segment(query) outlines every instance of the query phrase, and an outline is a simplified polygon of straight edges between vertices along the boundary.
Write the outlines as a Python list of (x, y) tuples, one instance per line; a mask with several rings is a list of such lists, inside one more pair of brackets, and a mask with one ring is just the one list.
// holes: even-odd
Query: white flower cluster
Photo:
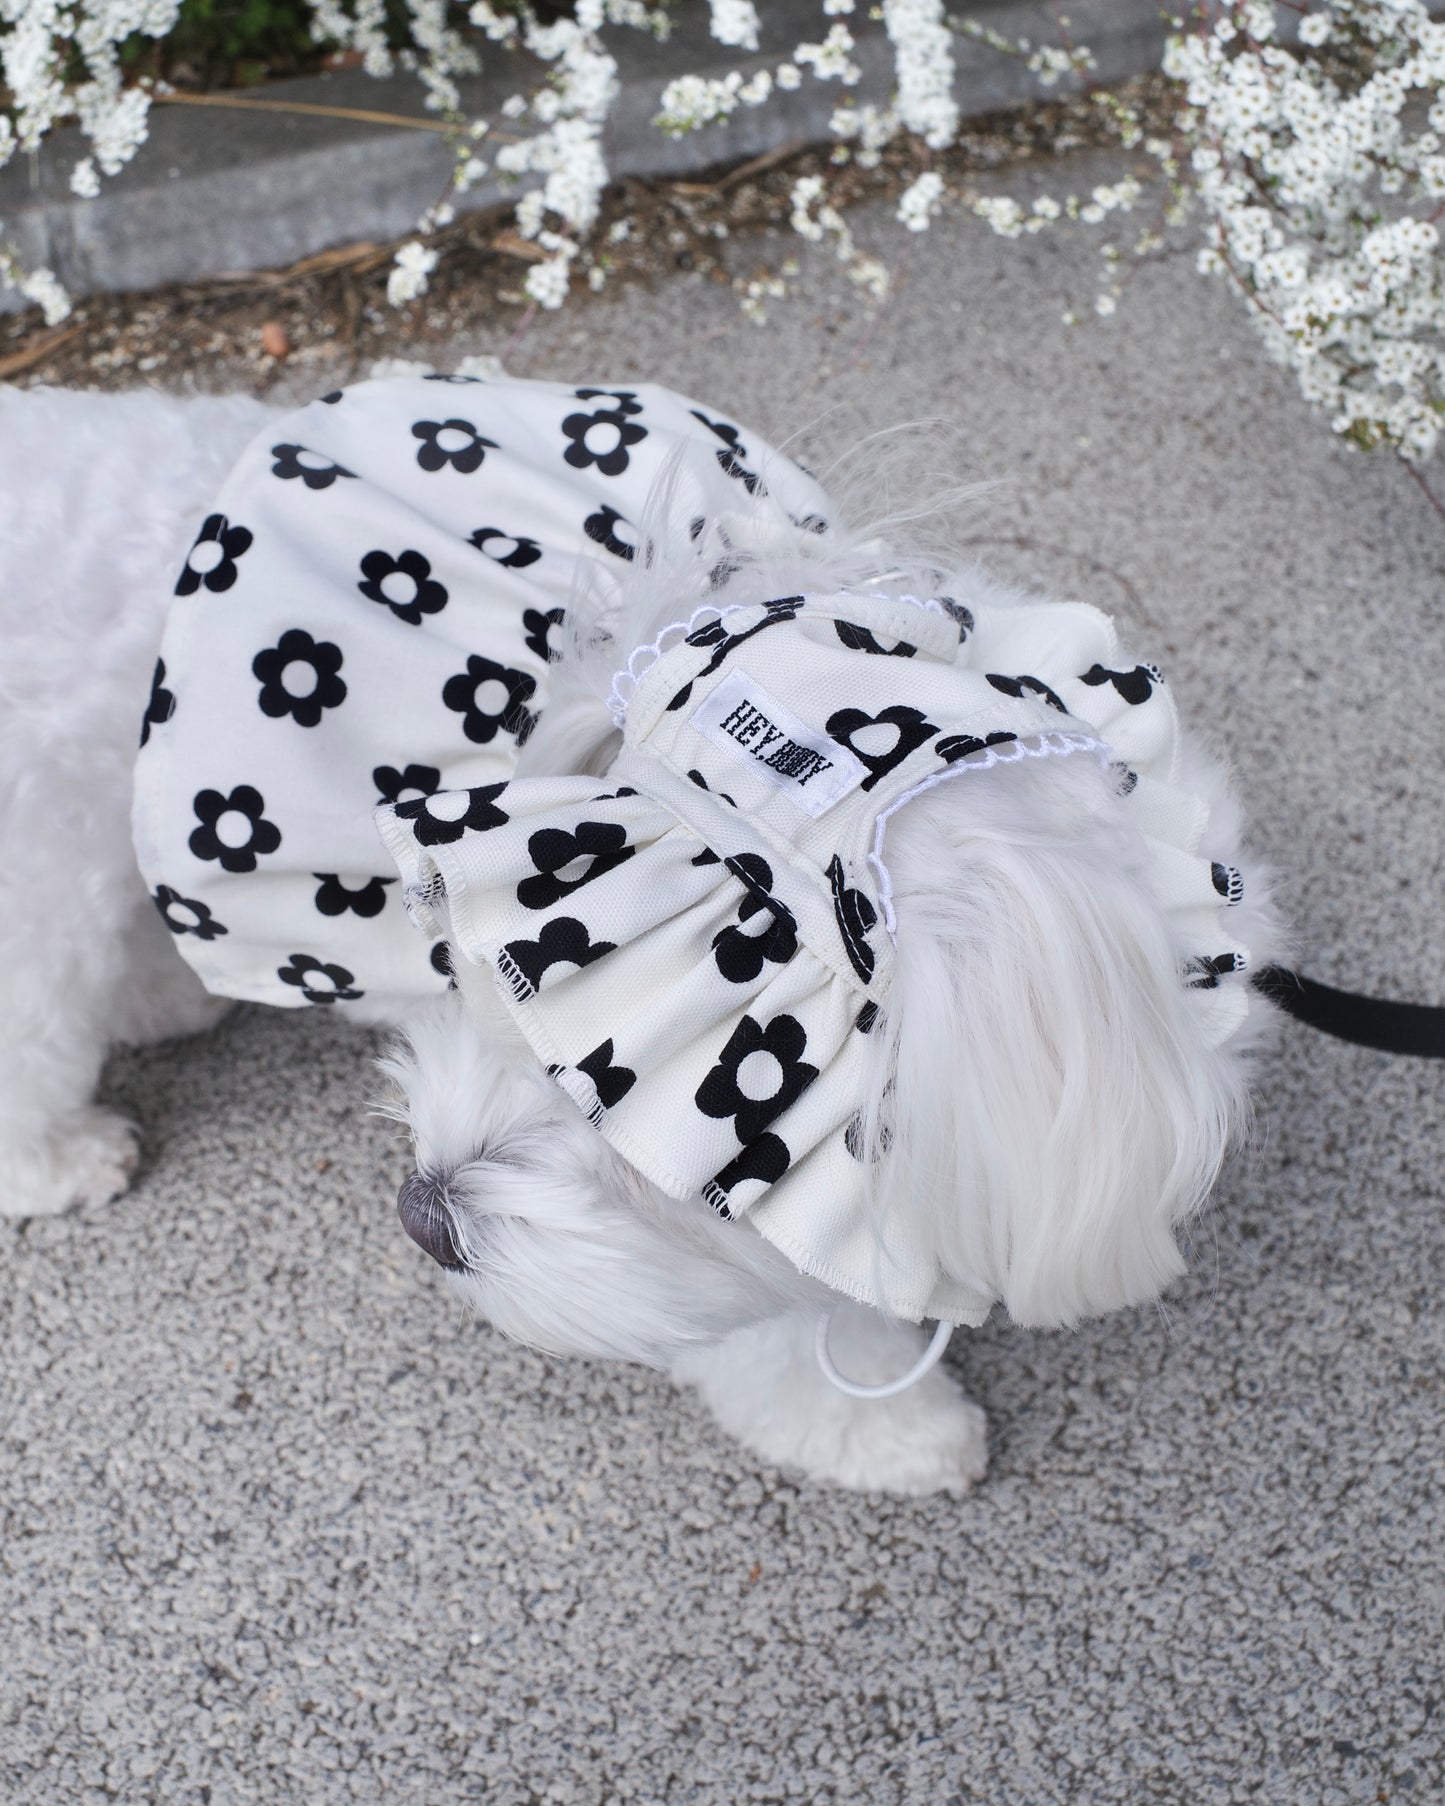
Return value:
[(883, 0), (882, 11), (886, 32), (894, 48), (898, 85), (897, 111), (902, 124), (936, 150), (948, 147), (957, 135), (959, 116), (953, 93), (955, 69), (950, 32), (946, 23), (942, 0)]
[[(73, 165), (71, 187), (80, 198), (91, 198), (99, 191), (99, 170), (112, 176), (129, 160), (146, 137), (151, 93), (142, 85), (123, 85), (119, 57), (121, 44), (135, 34), (163, 39), (175, 26), (181, 0), (0, 0), (0, 168), (18, 151), (32, 152), (58, 120), (74, 115), (92, 148)], [(22, 271), (15, 256), (0, 240), (0, 288), (14, 288), (42, 307), (47, 324), (55, 324), (70, 311), (68, 298), (51, 270)], [(66, 81), (78, 61), (84, 72), (81, 81)]]
[(1421, 0), (1328, 0), (1300, 22), (1299, 49), (1278, 41), (1273, 7), (1253, 1), (1227, 6), (1211, 31), (1171, 40), (1164, 68), (1183, 89), (1193, 188), (1207, 218), (1200, 268), (1222, 274), (1248, 306), (1272, 355), (1292, 370), (1306, 400), (1327, 414), (1334, 430), (1362, 447), (1388, 445), (1413, 464), (1430, 457), (1445, 419), (1445, 284), (1437, 226), (1445, 194), (1445, 24), (1433, 21)]

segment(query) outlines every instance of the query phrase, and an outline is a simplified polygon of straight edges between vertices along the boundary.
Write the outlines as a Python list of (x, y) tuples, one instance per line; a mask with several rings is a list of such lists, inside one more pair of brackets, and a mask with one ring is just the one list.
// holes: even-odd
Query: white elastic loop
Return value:
[(928, 1347), (915, 1364), (901, 1377), (890, 1382), (868, 1385), (849, 1379), (841, 1373), (833, 1362), (829, 1348), (829, 1332), (836, 1307), (819, 1318), (815, 1341), (815, 1352), (818, 1364), (825, 1378), (836, 1388), (851, 1397), (878, 1400), (889, 1398), (903, 1392), (925, 1376), (941, 1359), (956, 1325), (946, 1320), (939, 1320)]

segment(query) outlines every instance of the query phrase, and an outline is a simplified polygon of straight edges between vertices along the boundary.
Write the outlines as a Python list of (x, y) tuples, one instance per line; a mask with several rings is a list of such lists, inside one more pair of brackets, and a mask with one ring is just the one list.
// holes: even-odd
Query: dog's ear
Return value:
[(864, 1135), (874, 1149), (871, 1208), (885, 1248), (890, 1220), (909, 1212), (944, 1273), (963, 1285), (1002, 1299), (1015, 1321), (1056, 1327), (1153, 1297), (1184, 1268), (1173, 1230), (1201, 1204), (1214, 1179), (1245, 1099), (1245, 1066), (1239, 1055), (1206, 1047), (1194, 1022), (1167, 916), (1151, 893), (1145, 845), (1128, 823), (1109, 776), (1086, 758), (1039, 760), (958, 777), (906, 806), (889, 825), (885, 850), (897, 913), (897, 960), (892, 1000), (873, 1042)]

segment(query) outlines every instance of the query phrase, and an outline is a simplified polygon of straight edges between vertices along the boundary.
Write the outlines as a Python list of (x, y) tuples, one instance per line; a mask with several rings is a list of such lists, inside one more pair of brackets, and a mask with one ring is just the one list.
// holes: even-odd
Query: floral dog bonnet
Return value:
[(463, 960), (488, 969), (537, 1058), (609, 1143), (669, 1196), (701, 1199), (724, 1219), (746, 1217), (803, 1272), (896, 1316), (979, 1323), (993, 1300), (961, 1288), (901, 1232), (882, 1272), (865, 1206), (859, 1119), (868, 1036), (890, 996), (896, 927), (887, 862), (888, 819), (907, 802), (941, 783), (978, 782), (997, 764), (1085, 756), (1112, 768), (1155, 861), (1155, 886), (1185, 944), (1199, 949), (1189, 992), (1203, 1040), (1222, 1042), (1244, 1017), (1246, 950), (1232, 942), (1224, 914), (1242, 890), (1239, 873), (1198, 854), (1208, 807), (1178, 787), (1176, 714), (1156, 667), (1123, 660), (1111, 620), (1081, 604), (987, 604), (972, 612), (949, 600), (844, 593), (782, 597), (756, 606), (702, 609), (632, 656), (612, 692), (624, 744), (606, 777), (530, 778), (431, 796), (377, 811), (414, 922)]

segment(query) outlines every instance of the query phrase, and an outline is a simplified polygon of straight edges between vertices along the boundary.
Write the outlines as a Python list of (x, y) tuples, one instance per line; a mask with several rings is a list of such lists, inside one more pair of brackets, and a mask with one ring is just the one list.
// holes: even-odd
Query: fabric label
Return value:
[(735, 671), (714, 688), (690, 717), (690, 725), (740, 764), (752, 767), (815, 820), (856, 788), (868, 774), (865, 765), (842, 744), (809, 727), (744, 671)]

